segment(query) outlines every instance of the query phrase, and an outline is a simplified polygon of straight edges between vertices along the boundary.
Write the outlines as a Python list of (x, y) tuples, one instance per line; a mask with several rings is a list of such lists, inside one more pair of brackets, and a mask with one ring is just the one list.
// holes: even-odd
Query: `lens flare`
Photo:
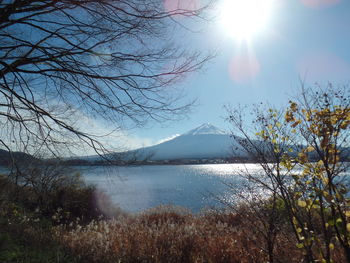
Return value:
[(313, 8), (322, 8), (334, 5), (339, 3), (342, 0), (301, 0), (302, 3), (307, 6)]
[(230, 76), (236, 83), (240, 83), (240, 84), (251, 81), (253, 79), (259, 74), (260, 70), (260, 64), (256, 57), (252, 55), (241, 55), (233, 58), (229, 66), (229, 72)]
[(164, 8), (166, 12), (171, 12), (178, 13), (195, 11), (199, 9), (200, 8), (200, 4), (199, 0), (164, 0)]

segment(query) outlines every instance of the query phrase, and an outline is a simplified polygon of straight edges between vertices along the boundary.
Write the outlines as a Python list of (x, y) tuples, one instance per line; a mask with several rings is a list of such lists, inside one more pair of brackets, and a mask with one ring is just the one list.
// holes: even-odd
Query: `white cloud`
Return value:
[[(86, 116), (81, 116), (79, 123), (79, 129), (90, 132), (94, 136), (102, 143), (107, 150), (115, 152), (121, 152), (135, 149), (150, 146), (154, 143), (151, 139), (138, 136), (132, 134), (128, 131), (114, 125), (98, 119), (89, 118)], [(91, 155), (95, 154), (94, 149), (88, 149), (87, 151), (85, 150), (83, 155)], [(79, 153), (80, 155), (83, 153)]]
[(159, 144), (164, 142), (169, 141), (181, 135), (179, 134), (175, 134), (173, 135), (160, 140), (154, 144)]
[[(27, 134), (24, 129), (18, 124), (14, 122), (8, 122), (6, 117), (0, 117), (0, 137), (12, 151), (25, 151), (39, 157), (50, 158), (56, 156), (82, 156), (95, 155), (96, 151), (87, 144), (82, 142), (74, 132), (70, 132), (57, 124), (48, 117), (42, 122), (40, 127), (34, 122), (25, 123), (26, 127), (31, 131)], [(47, 111), (51, 113), (53, 117), (62, 121), (74, 129), (95, 139), (108, 151), (117, 152), (126, 151), (149, 146), (154, 144), (154, 140), (134, 135), (127, 130), (123, 129), (117, 122), (108, 122), (97, 116), (92, 116), (87, 114), (64, 101), (54, 98), (47, 98), (47, 100), (43, 100), (42, 108), (47, 108)], [(33, 112), (22, 110), (17, 110), (24, 119), (33, 119)], [(46, 144), (49, 134), (52, 141)]]

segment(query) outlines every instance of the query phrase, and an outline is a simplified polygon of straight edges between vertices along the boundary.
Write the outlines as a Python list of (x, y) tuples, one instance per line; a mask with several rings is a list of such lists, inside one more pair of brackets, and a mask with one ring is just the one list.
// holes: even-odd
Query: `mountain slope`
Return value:
[[(106, 155), (106, 159), (122, 162), (155, 161), (175, 160), (184, 159), (210, 159), (233, 158), (241, 159), (241, 158), (253, 160), (238, 142), (244, 140), (243, 138), (236, 136), (231, 136), (227, 133), (210, 124), (204, 124), (198, 127), (172, 139), (153, 146), (147, 147), (132, 151), (115, 153)], [(103, 162), (104, 160), (99, 156), (94, 155), (77, 159), (88, 162)], [(340, 156), (343, 161), (349, 161), (350, 148), (343, 147)], [(270, 148), (269, 144), (263, 141), (253, 140), (254, 144), (263, 151), (265, 147)], [(293, 145), (289, 147), (294, 149), (294, 153), (291, 153), (292, 156), (296, 155), (304, 146), (300, 145)], [(316, 160), (318, 158), (312, 153), (310, 153), (310, 158)]]
[(227, 133), (210, 124), (204, 124), (184, 134), (167, 141), (154, 146), (144, 148), (139, 150), (143, 156), (150, 156), (150, 160), (160, 160), (183, 159), (201, 159), (206, 158), (210, 159), (217, 158), (226, 158), (232, 156), (235, 151), (235, 155), (243, 156), (243, 150), (235, 140)]

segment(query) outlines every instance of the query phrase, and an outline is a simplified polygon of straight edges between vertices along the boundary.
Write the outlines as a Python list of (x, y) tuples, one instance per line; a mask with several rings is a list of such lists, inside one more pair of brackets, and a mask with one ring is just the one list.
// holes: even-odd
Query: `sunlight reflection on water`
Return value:
[[(137, 212), (157, 206), (162, 205), (173, 205), (186, 207), (194, 212), (197, 212), (204, 208), (210, 208), (214, 207), (218, 208), (245, 200), (250, 200), (254, 198), (266, 198), (270, 193), (264, 188), (255, 188), (253, 193), (247, 190), (245, 185), (247, 181), (241, 176), (247, 173), (258, 175), (263, 172), (261, 167), (256, 164), (206, 164), (204, 165), (155, 165), (139, 166), (117, 167), (80, 167), (79, 169), (87, 182), (95, 185), (106, 193), (111, 199), (113, 203), (117, 204), (126, 211)], [(301, 172), (297, 168), (295, 173)], [(350, 175), (347, 173), (343, 175)]]
[(123, 167), (114, 168), (96, 167), (83, 168), (81, 171), (87, 182), (95, 185), (107, 193), (111, 198), (113, 202), (118, 204), (122, 208), (128, 211), (135, 212), (150, 208), (155, 206), (168, 204), (184, 206), (195, 212), (197, 212), (204, 208), (213, 207), (220, 207), (224, 206), (217, 200), (229, 200), (231, 190), (226, 184), (239, 188), (242, 184), (242, 179), (239, 175), (244, 171), (248, 170), (253, 173), (258, 173), (260, 170), (259, 166), (252, 164), (243, 165), (241, 164), (207, 164), (205, 165), (170, 165)]

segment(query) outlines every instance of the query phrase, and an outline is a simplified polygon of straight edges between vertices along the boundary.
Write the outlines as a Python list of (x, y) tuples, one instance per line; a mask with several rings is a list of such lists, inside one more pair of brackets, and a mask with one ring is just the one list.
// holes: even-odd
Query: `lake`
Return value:
[(259, 166), (252, 164), (245, 165), (239, 164), (206, 164), (204, 165), (156, 165), (136, 166), (114, 167), (100, 167), (102, 166), (82, 167), (78, 168), (86, 182), (94, 185), (99, 189), (103, 191), (110, 197), (112, 201), (123, 209), (130, 212), (136, 212), (161, 205), (173, 205), (186, 207), (192, 211), (197, 212), (204, 208), (213, 207), (222, 207), (222, 205), (217, 199), (231, 200), (232, 196), (231, 189), (225, 184), (229, 183), (238, 187), (241, 185), (242, 179), (239, 175), (239, 171), (245, 167), (251, 170), (260, 170)]

